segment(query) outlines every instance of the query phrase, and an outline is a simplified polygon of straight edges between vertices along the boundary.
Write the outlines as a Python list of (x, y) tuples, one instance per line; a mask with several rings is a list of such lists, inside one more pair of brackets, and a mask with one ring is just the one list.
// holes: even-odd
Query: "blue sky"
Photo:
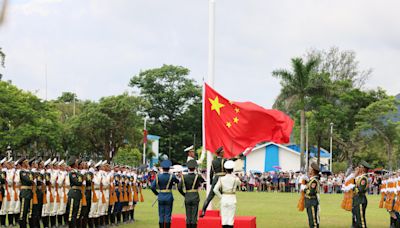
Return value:
[[(129, 79), (141, 70), (158, 67), (165, 63), (185, 66), (191, 70), (190, 76), (200, 83), (207, 73), (208, 23), (208, 0), (141, 0), (89, 0), (83, 1), (73, 0), (13, 0), (9, 8), (6, 22), (0, 29), (0, 45), (7, 56), (5, 69), (1, 69), (6, 80), (12, 80), (14, 84), (26, 90), (33, 91), (40, 97), (45, 98), (45, 69), (47, 64), (48, 86), (48, 99), (56, 98), (63, 91), (72, 91), (77, 93), (79, 98), (96, 100), (103, 96), (119, 94), (125, 91), (133, 91), (128, 86)], [(327, 49), (332, 46), (356, 51), (361, 68), (373, 68), (373, 73), (365, 88), (383, 87), (392, 95), (400, 93), (400, 69), (398, 65), (400, 58), (400, 20), (398, 12), (400, 2), (395, 0), (378, 1), (362, 0), (347, 1), (343, 0), (329, 1), (305, 0), (291, 1), (287, 0), (277, 1), (255, 0), (244, 1), (236, 0), (216, 0), (216, 68), (215, 89), (230, 99), (243, 101), (249, 100), (267, 107), (271, 106), (280, 89), (279, 81), (270, 75), (273, 70), (279, 68), (288, 68), (290, 57), (301, 56), (310, 48)]]

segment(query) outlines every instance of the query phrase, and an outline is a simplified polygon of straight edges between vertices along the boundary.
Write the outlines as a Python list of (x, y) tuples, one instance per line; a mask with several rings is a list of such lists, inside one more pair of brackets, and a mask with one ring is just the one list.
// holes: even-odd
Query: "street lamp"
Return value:
[(333, 164), (332, 157), (332, 145), (333, 129), (333, 125), (334, 125), (331, 121), (330, 126), (330, 170), (332, 173), (332, 162)]

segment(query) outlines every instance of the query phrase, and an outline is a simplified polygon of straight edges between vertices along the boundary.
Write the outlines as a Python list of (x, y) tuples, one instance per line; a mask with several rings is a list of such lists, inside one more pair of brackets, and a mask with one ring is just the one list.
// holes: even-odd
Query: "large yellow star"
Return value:
[(210, 97), (209, 100), (210, 102), (212, 106), (211, 105), (211, 110), (215, 110), (218, 114), (219, 116), (220, 114), (220, 109), (225, 106), (224, 104), (220, 103), (219, 104), (219, 99), (217, 95), (213, 101)]
[(233, 122), (237, 124), (239, 121), (238, 117), (234, 117), (233, 120)]

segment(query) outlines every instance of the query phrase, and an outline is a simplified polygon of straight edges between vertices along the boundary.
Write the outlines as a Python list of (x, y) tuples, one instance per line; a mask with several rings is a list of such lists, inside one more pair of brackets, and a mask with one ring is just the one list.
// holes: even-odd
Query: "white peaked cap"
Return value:
[(229, 160), (224, 163), (224, 168), (227, 169), (233, 169), (235, 165), (235, 163), (231, 160)]
[(103, 165), (107, 164), (107, 160), (105, 160), (102, 162), (102, 166)]
[(97, 167), (101, 165), (102, 164), (102, 160), (99, 161), (99, 162), (95, 164), (95, 167)]
[(11, 156), (10, 159), (9, 158), (7, 162), (12, 162), (13, 158)]
[(51, 160), (50, 157), (49, 159), (45, 161), (44, 166), (48, 166), (46, 165), (50, 164)]
[(90, 167), (92, 165), (93, 161), (91, 160), (86, 164)]
[(195, 147), (192, 145), (188, 147), (183, 151), (186, 152), (191, 150)]
[(52, 162), (50, 163), (53, 165), (57, 162), (57, 158), (54, 158)]
[(0, 164), (2, 164), (6, 161), (6, 157), (4, 157), (0, 162)]
[(64, 164), (65, 162), (66, 161), (62, 160), (58, 163), (59, 166)]

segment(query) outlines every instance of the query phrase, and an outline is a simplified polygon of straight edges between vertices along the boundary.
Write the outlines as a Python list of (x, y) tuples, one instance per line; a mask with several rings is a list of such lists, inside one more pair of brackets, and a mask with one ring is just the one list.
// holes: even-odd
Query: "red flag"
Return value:
[(148, 133), (146, 129), (144, 129), (143, 132), (143, 143), (146, 144), (147, 142), (147, 137)]
[(261, 142), (270, 141), (277, 143), (288, 143), (294, 123), (290, 117), (282, 112), (277, 110), (266, 109), (251, 102), (234, 102), (229, 100), (222, 96), (205, 83), (204, 108), (204, 123), (205, 131), (206, 149), (213, 152), (222, 145), (225, 152), (224, 156), (228, 158), (235, 157), (243, 152), (253, 148), (256, 144)]

